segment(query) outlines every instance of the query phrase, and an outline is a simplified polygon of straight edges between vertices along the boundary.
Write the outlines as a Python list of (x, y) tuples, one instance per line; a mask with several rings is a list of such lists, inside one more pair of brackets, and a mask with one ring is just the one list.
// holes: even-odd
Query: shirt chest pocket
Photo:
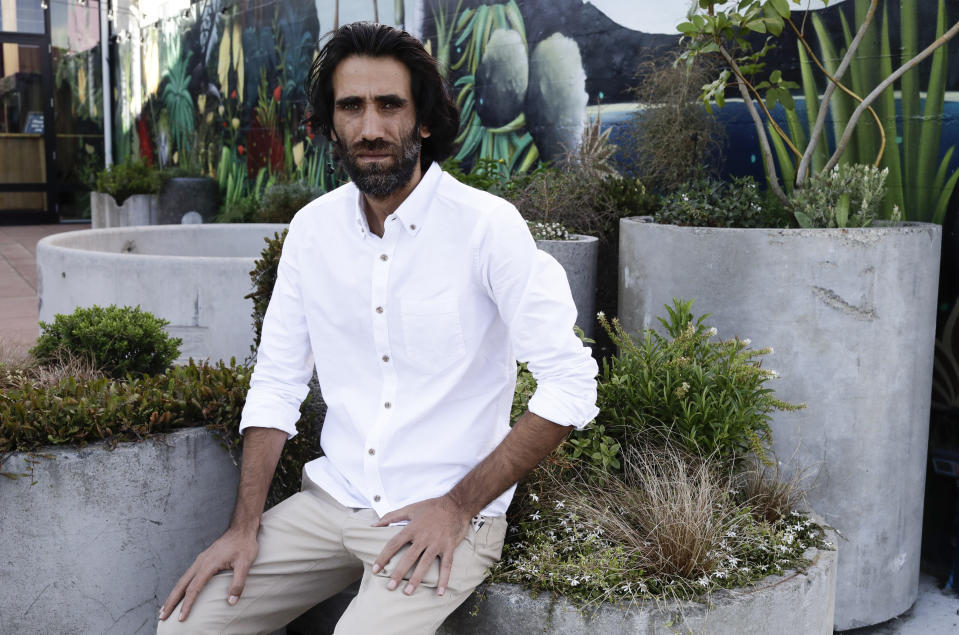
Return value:
[(439, 298), (427, 300), (401, 300), (401, 316), (406, 356), (411, 364), (425, 371), (439, 371), (462, 359), (466, 352), (458, 305), (455, 298)]

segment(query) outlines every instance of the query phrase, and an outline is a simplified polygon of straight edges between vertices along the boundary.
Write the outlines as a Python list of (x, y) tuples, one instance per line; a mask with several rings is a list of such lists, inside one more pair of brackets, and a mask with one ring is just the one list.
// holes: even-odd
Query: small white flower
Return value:
[(707, 335), (711, 337), (717, 335), (718, 331), (716, 327), (710, 327), (707, 331)]
[(565, 502), (563, 501), (557, 501), (555, 505), (556, 507), (556, 509), (561, 509), (565, 507)]
[(540, 515), (539, 511), (537, 511), (530, 515), (530, 518), (535, 521), (541, 520), (540, 519)]
[(597, 318), (601, 319), (605, 317), (605, 315), (604, 311), (599, 311), (597, 314)]
[(538, 495), (534, 493), (530, 493), (530, 497), (532, 501), (537, 502), (539, 501), (539, 499)]
[(708, 576), (704, 576), (697, 580), (697, 584), (698, 584), (703, 587), (707, 587), (709, 584), (709, 580)]
[(749, 346), (751, 344), (751, 340), (748, 338), (741, 340), (743, 345), (745, 346)]

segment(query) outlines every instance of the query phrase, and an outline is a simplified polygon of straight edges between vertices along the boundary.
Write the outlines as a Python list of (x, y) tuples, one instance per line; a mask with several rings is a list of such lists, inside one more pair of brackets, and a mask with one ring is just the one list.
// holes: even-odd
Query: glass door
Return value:
[(50, 55), (47, 12), (41, 0), (3, 0), (0, 4), (0, 221), (49, 222), (56, 220), (55, 206), (52, 197), (53, 131), (49, 123), (53, 119), (52, 88), (52, 71)]

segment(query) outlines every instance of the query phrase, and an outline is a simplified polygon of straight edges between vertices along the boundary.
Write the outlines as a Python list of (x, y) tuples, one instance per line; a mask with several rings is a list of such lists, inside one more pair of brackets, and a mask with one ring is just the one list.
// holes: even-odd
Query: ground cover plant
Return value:
[[(509, 512), (511, 528), (502, 561), (493, 569), (492, 581), (518, 583), (532, 590), (556, 592), (583, 606), (602, 601), (631, 602), (643, 599), (696, 598), (715, 589), (749, 585), (767, 576), (804, 566), (804, 552), (811, 547), (827, 548), (822, 528), (801, 512), (802, 495), (796, 479), (783, 481), (769, 459), (769, 415), (776, 410), (802, 407), (777, 400), (767, 384), (777, 376), (761, 364), (771, 349), (752, 350), (747, 340), (716, 341), (716, 331), (691, 313), (691, 303), (676, 301), (661, 321), (662, 332), (648, 330), (637, 338), (626, 335), (616, 321), (600, 320), (620, 352), (604, 362), (599, 382), (600, 415), (590, 427), (576, 433), (520, 485)], [(513, 412), (517, 416), (536, 387), (532, 376), (521, 366)]]

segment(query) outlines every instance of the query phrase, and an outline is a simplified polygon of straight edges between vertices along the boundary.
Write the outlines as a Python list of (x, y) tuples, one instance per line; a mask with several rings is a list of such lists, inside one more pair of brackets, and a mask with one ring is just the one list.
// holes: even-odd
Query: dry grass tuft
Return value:
[(807, 470), (797, 470), (788, 478), (782, 473), (778, 462), (774, 461), (770, 464), (758, 462), (738, 474), (736, 481), (739, 497), (751, 510), (754, 516), (761, 520), (774, 524), (794, 511), (806, 508), (805, 489), (803, 485), (807, 476)]
[(647, 446), (631, 449), (624, 454), (625, 467), (623, 481), (614, 477), (579, 485), (560, 495), (570, 501), (571, 509), (584, 518), (588, 518), (600, 528), (607, 539), (626, 546), (637, 558), (637, 563), (645, 570), (660, 575), (696, 579), (715, 570), (721, 558), (723, 540), (731, 532), (735, 532), (743, 518), (731, 503), (733, 491), (728, 478), (718, 472), (713, 461), (683, 452), (676, 448)]
[(81, 381), (103, 377), (103, 373), (97, 370), (90, 359), (61, 350), (49, 362), (41, 364), (22, 347), (12, 346), (8, 343), (0, 340), (0, 390), (10, 390), (15, 389), (27, 383), (42, 387), (52, 387), (58, 385), (64, 378), (71, 377)]

